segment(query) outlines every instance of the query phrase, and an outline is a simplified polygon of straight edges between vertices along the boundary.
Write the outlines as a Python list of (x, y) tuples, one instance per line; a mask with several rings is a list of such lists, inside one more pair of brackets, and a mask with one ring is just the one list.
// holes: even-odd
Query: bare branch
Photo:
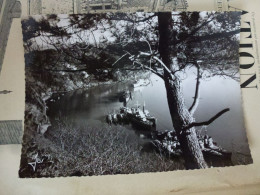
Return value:
[(121, 56), (118, 60), (117, 60), (111, 65), (113, 66), (119, 61), (127, 55), (131, 55), (129, 53), (125, 53), (125, 54)]
[(199, 94), (200, 88), (200, 79), (201, 77), (200, 72), (200, 68), (197, 62), (194, 63), (197, 69), (197, 78), (195, 93), (193, 102), (190, 108), (189, 107), (189, 111), (191, 114), (192, 115), (194, 114), (197, 108), (199, 103), (199, 99), (200, 93)]
[(149, 70), (158, 76), (163, 79), (163, 76), (153, 69), (137, 61), (132, 62), (138, 64), (142, 67), (141, 68), (148, 70)]
[(224, 109), (211, 118), (207, 121), (203, 122), (194, 122), (185, 127), (183, 130), (185, 130), (189, 129), (193, 127), (200, 126), (207, 126), (213, 122), (222, 115), (227, 112), (231, 110), (229, 108), (225, 108), (227, 109)]
[[(154, 59), (161, 64), (166, 71), (170, 74), (172, 73), (169, 69), (162, 61), (163, 60), (161, 60), (157, 57), (156, 56), (152, 56), (153, 60)], [(143, 52), (140, 52), (140, 55), (151, 56), (151, 54)]]
[(159, 57), (153, 56), (153, 57), (154, 59), (160, 63), (169, 74), (173, 73), (168, 69), (168, 67), (162, 62), (163, 61), (158, 58)]
[(93, 37), (95, 44), (96, 47), (98, 48), (97, 42), (94, 34), (92, 30), (90, 31)]
[[(148, 45), (149, 46), (150, 54), (152, 55), (153, 52), (152, 51), (150, 43), (146, 40), (145, 41)], [(152, 57), (150, 57), (150, 69), (151, 67), (152, 61)]]
[[(130, 53), (131, 52), (125, 51), (126, 53), (119, 58), (119, 59), (115, 61), (112, 65), (113, 66), (124, 57), (127, 55), (131, 56), (129, 58), (131, 61), (132, 59), (133, 64), (136, 64), (141, 65), (139, 66), (143, 69), (149, 70), (153, 73), (160, 77), (161, 78), (163, 78), (163, 76), (153, 69), (151, 67), (147, 66), (136, 60), (135, 61), (135, 56)], [(142, 52), (140, 52), (140, 54), (148, 56), (152, 56), (150, 54)], [(138, 69), (124, 69), (127, 70), (140, 70)]]

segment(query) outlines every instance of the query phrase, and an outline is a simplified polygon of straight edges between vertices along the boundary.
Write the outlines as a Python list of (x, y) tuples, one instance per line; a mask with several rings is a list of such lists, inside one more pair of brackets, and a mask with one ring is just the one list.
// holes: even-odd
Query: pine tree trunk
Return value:
[[(177, 134), (178, 139), (179, 139), (185, 162), (186, 169), (203, 168), (207, 168), (207, 165), (204, 159), (202, 152), (200, 148), (195, 130), (195, 128), (191, 128), (186, 131), (182, 131), (186, 126), (194, 122), (194, 118), (189, 112), (185, 105), (184, 101), (184, 97), (182, 92), (181, 81), (177, 77), (173, 79), (171, 75), (166, 71), (164, 71), (164, 78), (169, 108), (174, 128)], [(174, 44), (174, 37), (172, 37), (172, 28), (173, 30), (172, 22), (172, 18), (171, 13), (158, 13), (159, 31), (160, 38), (159, 41), (159, 49), (160, 55), (164, 64), (170, 69), (171, 69), (172, 60), (170, 59), (175, 55), (173, 50), (171, 48), (173, 42)]]
[(198, 142), (197, 136), (194, 127), (186, 131), (183, 131), (184, 127), (185, 127), (195, 121), (189, 112), (184, 103), (184, 97), (182, 91), (181, 85), (181, 81), (177, 80), (174, 81), (170, 80), (165, 80), (165, 85), (166, 89), (169, 108), (174, 128), (177, 134), (177, 136), (180, 142), (181, 148), (183, 152), (183, 156), (185, 161), (185, 165), (187, 169), (202, 168), (206, 168), (207, 166)]

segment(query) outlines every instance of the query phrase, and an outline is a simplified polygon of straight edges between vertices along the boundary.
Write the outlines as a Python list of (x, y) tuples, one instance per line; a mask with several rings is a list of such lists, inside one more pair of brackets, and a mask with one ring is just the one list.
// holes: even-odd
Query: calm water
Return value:
[[(105, 116), (118, 110), (124, 104), (118, 100), (121, 94), (126, 90), (132, 91), (133, 99), (129, 101), (127, 106), (131, 107), (136, 105), (137, 103), (142, 106), (144, 104), (151, 114), (157, 118), (157, 130), (164, 131), (173, 129), (167, 102), (166, 93), (163, 80), (152, 74), (150, 78), (150, 82), (147, 86), (134, 88), (128, 83), (122, 83), (98, 86), (87, 90), (79, 90), (54, 97), (55, 101), (49, 102), (48, 105), (49, 109), (48, 114), (53, 121), (59, 116), (68, 120), (79, 124), (83, 124), (99, 122), (105, 122)], [(229, 107), (230, 111), (224, 114), (207, 128), (207, 133), (221, 146), (231, 151), (237, 151), (249, 156), (249, 152), (244, 125), (241, 103), (240, 87), (239, 83), (233, 80), (216, 77), (208, 81), (201, 81), (201, 94), (200, 103), (195, 114), (196, 122), (207, 120), (223, 109)], [(195, 78), (196, 80), (195, 70), (190, 70), (187, 79), (183, 81), (183, 86), (186, 106), (189, 107), (193, 101), (195, 86)]]

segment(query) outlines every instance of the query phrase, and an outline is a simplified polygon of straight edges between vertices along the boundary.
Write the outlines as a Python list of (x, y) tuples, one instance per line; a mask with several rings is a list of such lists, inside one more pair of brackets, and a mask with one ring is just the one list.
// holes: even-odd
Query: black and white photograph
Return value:
[(113, 13), (45, 15), (28, 16), (22, 19), (25, 68), (26, 95), (23, 142), (19, 173), (19, 177), (25, 178), (83, 176), (129, 174), (224, 167), (251, 164), (252, 160), (248, 144), (244, 122), (240, 84), (239, 63), (240, 21), (241, 12), (155, 12)]

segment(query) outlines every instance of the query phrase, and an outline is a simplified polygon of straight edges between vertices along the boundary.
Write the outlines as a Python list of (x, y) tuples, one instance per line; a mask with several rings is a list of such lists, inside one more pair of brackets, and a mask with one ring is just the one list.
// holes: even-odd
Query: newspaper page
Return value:
[[(12, 194), (21, 192), (26, 193), (31, 192), (29, 188), (31, 187), (39, 193), (44, 193), (47, 186), (52, 189), (53, 193), (62, 191), (65, 193), (79, 192), (77, 194), (83, 193), (87, 191), (90, 192), (109, 193), (114, 194), (115, 191), (119, 193), (140, 193), (144, 194), (159, 193), (173, 193), (171, 192), (187, 193), (214, 192), (219, 193), (223, 191), (236, 193), (236, 192), (252, 194), (259, 192), (259, 168), (258, 164), (259, 159), (257, 154), (260, 148), (259, 143), (258, 122), (257, 118), (259, 111), (259, 94), (258, 90), (259, 80), (259, 54), (258, 50), (259, 44), (257, 35), (259, 34), (258, 21), (259, 15), (257, 11), (259, 4), (257, 0), (248, 2), (238, 1), (201, 1), (197, 2), (191, 1), (186, 1), (187, 11), (200, 10), (216, 10), (220, 11), (233, 10), (242, 10), (241, 31), (240, 62), (241, 85), (243, 97), (243, 105), (244, 109), (247, 133), (254, 164), (249, 166), (243, 166), (230, 168), (218, 169), (217, 168), (204, 170), (158, 173), (153, 175), (156, 179), (151, 179), (153, 174), (144, 174), (124, 176), (113, 176), (113, 181), (107, 177), (77, 178), (70, 178), (55, 180), (43, 180), (39, 181), (35, 180), (21, 180), (17, 179), (17, 175), (20, 153), (20, 146), (1, 146), (1, 159), (6, 159), (1, 164), (1, 171), (3, 175), (0, 183), (10, 187), (0, 188)], [(14, 34), (17, 30), (21, 32), (19, 21), (12, 26), (9, 43), (13, 37), (13, 44), (19, 45), (21, 51), (17, 50), (15, 54), (21, 61), (17, 63), (23, 65), (23, 57), (22, 40), (17, 40)], [(9, 119), (5, 116), (4, 120), (15, 119), (23, 119), (23, 106), (21, 106), (20, 118), (15, 115), (19, 111), (19, 107), (14, 107), (13, 112), (14, 119), (11, 117), (12, 113), (9, 115)], [(20, 91), (19, 84), (24, 83), (23, 76), (22, 79), (17, 81), (13, 86)], [(11, 60), (6, 64), (5, 61), (3, 67), (12, 68), (8, 65), (13, 63), (15, 59), (5, 57)], [(24, 91), (19, 97), (15, 96), (17, 101), (24, 102)], [(12, 49), (7, 49), (6, 55), (12, 56)], [(12, 77), (8, 77), (1, 83), (8, 83)], [(10, 106), (7, 108), (12, 108), (12, 103), (6, 101)], [(12, 188), (13, 184), (22, 187)], [(21, 75), (23, 71), (21, 67)]]
[(13, 0), (8, 1), (4, 0), (1, 0), (0, 3), (0, 38), (1, 42), (0, 47), (0, 71), (2, 66), (4, 55), (9, 33), (13, 18), (19, 18), (21, 14), (21, 8), (20, 10), (21, 5), (20, 2)]

